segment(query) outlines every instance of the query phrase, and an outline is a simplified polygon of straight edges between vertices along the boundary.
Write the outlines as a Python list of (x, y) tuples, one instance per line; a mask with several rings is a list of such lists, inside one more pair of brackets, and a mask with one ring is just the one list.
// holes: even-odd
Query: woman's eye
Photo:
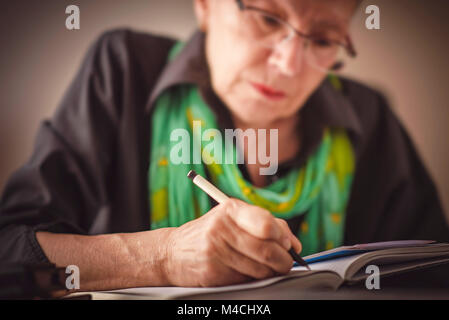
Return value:
[(315, 46), (322, 47), (329, 47), (333, 45), (333, 42), (327, 39), (321, 38), (323, 39), (318, 38), (317, 39), (313, 39), (313, 43)]
[(280, 22), (276, 19), (272, 17), (267, 15), (263, 15), (262, 17), (263, 23), (267, 26), (272, 27), (276, 27), (280, 26)]

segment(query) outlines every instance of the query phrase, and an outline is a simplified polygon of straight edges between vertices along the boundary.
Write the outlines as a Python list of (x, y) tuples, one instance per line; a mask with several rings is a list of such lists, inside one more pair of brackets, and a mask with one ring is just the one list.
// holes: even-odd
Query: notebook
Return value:
[(304, 257), (311, 269), (310, 271), (301, 266), (294, 265), (289, 274), (243, 284), (210, 288), (158, 287), (135, 288), (91, 293), (93, 299), (181, 299), (209, 296), (213, 299), (213, 294), (246, 290), (252, 290), (280, 285), (284, 288), (315, 289), (330, 289), (335, 290), (345, 283), (353, 284), (365, 280), (370, 274), (366, 273), (366, 267), (370, 265), (378, 265), (381, 277), (389, 276), (407, 271), (434, 266), (449, 262), (449, 243), (438, 243), (431, 241), (411, 240), (413, 241), (399, 241), (362, 244), (351, 246), (345, 246)]

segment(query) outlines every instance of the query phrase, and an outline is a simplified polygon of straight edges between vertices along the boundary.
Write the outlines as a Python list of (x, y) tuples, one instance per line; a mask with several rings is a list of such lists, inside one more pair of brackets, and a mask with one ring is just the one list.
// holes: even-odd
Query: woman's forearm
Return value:
[(60, 267), (75, 265), (80, 269), (80, 291), (108, 290), (113, 289), (143, 286), (164, 286), (169, 285), (164, 268), (166, 264), (167, 255), (166, 246), (166, 240), (172, 229), (168, 228), (153, 231), (125, 234), (118, 234), (91, 236), (86, 236), (66, 234), (55, 234), (37, 231), (36, 236), (39, 243), (50, 261)]

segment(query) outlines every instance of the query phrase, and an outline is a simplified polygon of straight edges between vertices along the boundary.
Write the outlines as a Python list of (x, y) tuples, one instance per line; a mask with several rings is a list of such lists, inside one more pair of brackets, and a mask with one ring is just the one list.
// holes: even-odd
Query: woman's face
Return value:
[[(313, 66), (304, 59), (304, 40), (297, 36), (273, 48), (260, 45), (244, 32), (245, 25), (244, 16), (238, 7), (235, 0), (195, 0), (195, 8), (200, 26), (206, 33), (206, 53), (211, 75), (212, 86), (217, 94), (229, 108), (234, 118), (249, 126), (270, 126), (295, 115), (308, 98), (320, 84), (326, 75), (323, 71)], [(262, 9), (286, 21), (304, 34), (331, 34), (334, 39), (344, 40), (358, 0), (244, 0), (245, 5)]]

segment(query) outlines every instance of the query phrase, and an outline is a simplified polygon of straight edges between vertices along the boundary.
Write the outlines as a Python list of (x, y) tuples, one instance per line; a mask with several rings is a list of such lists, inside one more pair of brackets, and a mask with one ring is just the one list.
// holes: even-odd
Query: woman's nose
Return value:
[(278, 69), (279, 72), (287, 76), (291, 77), (297, 75), (301, 70), (305, 61), (305, 49), (304, 40), (300, 37), (293, 37), (293, 38), (278, 44), (274, 49), (268, 60), (268, 64)]

